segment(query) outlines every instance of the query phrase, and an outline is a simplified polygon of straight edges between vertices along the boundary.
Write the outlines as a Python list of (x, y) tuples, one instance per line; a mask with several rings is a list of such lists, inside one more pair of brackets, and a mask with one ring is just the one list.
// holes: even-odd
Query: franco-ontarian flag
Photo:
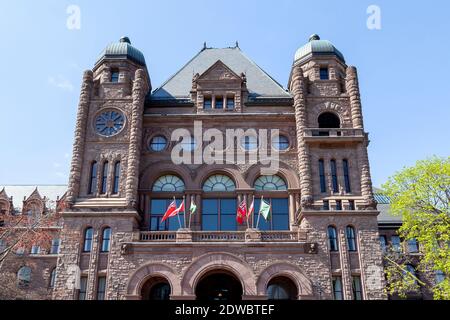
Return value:
[(196, 212), (197, 207), (194, 201), (191, 201), (190, 208), (190, 213), (193, 214)]
[(270, 205), (266, 203), (262, 198), (261, 200), (261, 204), (259, 212), (259, 214), (263, 216), (266, 221), (269, 219), (270, 215)]

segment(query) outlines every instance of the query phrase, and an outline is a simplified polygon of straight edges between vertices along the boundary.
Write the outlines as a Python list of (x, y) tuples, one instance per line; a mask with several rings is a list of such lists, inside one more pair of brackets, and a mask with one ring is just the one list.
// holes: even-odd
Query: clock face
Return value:
[(101, 113), (96, 117), (95, 122), (95, 129), (98, 134), (104, 136), (112, 136), (117, 134), (123, 129), (125, 121), (125, 117), (122, 113), (118, 111), (114, 111), (110, 110), (111, 111), (106, 111)]

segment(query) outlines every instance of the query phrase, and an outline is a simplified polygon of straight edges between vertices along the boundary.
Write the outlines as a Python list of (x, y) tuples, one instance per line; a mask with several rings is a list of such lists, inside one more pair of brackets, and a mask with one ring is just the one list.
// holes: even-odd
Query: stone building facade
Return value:
[[(206, 46), (162, 86), (153, 90), (143, 54), (124, 37), (104, 50), (92, 69), (84, 73), (79, 102), (70, 175), (65, 201), (61, 238), (52, 299), (229, 299), (385, 299), (382, 254), (379, 241), (378, 212), (372, 188), (367, 150), (369, 139), (364, 127), (356, 68), (347, 65), (341, 52), (329, 42), (314, 34), (306, 44), (296, 51), (287, 91), (245, 55), (238, 46), (220, 49)], [(237, 136), (222, 149), (244, 157), (245, 161), (205, 162), (202, 158), (208, 147), (204, 132), (227, 135), (227, 130), (244, 131), (243, 136)], [(250, 162), (250, 156), (263, 148), (265, 130), (269, 130), (267, 141), (278, 160), (276, 172), (265, 174), (263, 161)], [(238, 204), (245, 203), (249, 207), (254, 200), (254, 214), (242, 226), (235, 221)], [(175, 197), (177, 207), (183, 199), (186, 213), (161, 222), (163, 213)], [(268, 219), (257, 215), (263, 201), (271, 206)], [(181, 128), (186, 135), (175, 142), (172, 138)], [(173, 159), (182, 154), (184, 161), (180, 163)], [(190, 215), (191, 203), (197, 207)]]

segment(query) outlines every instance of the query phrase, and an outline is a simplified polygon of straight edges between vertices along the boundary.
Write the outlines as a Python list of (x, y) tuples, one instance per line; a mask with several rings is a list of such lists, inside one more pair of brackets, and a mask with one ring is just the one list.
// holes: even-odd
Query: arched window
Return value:
[(323, 112), (318, 118), (319, 129), (320, 128), (325, 128), (329, 129), (334, 128), (340, 128), (340, 121), (339, 117), (335, 114), (330, 112)]
[(158, 180), (153, 184), (153, 188), (152, 191), (157, 192), (183, 192), (185, 189), (185, 185), (183, 181), (178, 177), (174, 175), (165, 175), (158, 178)]
[(150, 142), (150, 149), (153, 151), (159, 152), (164, 150), (166, 148), (167, 144), (167, 139), (163, 136), (159, 135), (154, 137), (153, 137)]
[(24, 287), (28, 286), (30, 284), (31, 280), (31, 273), (32, 271), (30, 267), (26, 266), (23, 266), (18, 270), (17, 275), (18, 285)]
[(89, 188), (88, 193), (91, 194), (95, 193), (97, 190), (97, 173), (98, 165), (96, 161), (95, 161), (91, 163), (90, 174)]
[(326, 187), (325, 172), (324, 161), (325, 160), (321, 159), (319, 161), (319, 171), (320, 185), (320, 189), (322, 193), (325, 193), (326, 191)]
[(57, 267), (53, 268), (50, 274), (49, 286), (50, 288), (54, 288), (56, 277), (56, 268)]
[(114, 166), (114, 171), (113, 188), (112, 193), (114, 194), (118, 194), (119, 192), (120, 173), (120, 161), (117, 161)]
[(103, 164), (103, 168), (101, 184), (101, 192), (102, 194), (106, 194), (107, 192), (107, 187), (108, 169), (108, 161), (105, 161)]
[(336, 159), (335, 161), (334, 159), (330, 161), (330, 167), (331, 171), (332, 181), (333, 192), (335, 193), (339, 192), (337, 176)]
[(113, 83), (118, 83), (119, 81), (119, 76), (120, 74), (119, 69), (115, 68), (112, 68), (111, 71), (111, 76), (110, 81)]
[(356, 237), (354, 228), (352, 226), (348, 226), (347, 225), (346, 230), (347, 246), (349, 251), (355, 251), (357, 250), (356, 243)]
[(352, 192), (351, 191), (350, 181), (349, 170), (349, 164), (347, 159), (344, 159), (343, 162), (343, 171), (344, 177), (345, 191), (348, 193)]
[(285, 277), (277, 277), (270, 280), (267, 287), (267, 295), (269, 300), (293, 300), (297, 299), (298, 290), (295, 284), (289, 279)]
[(103, 229), (102, 238), (102, 243), (101, 252), (109, 252), (110, 250), (111, 229), (112, 228), (107, 227)]
[(93, 229), (92, 227), (88, 227), (85, 231), (84, 233), (83, 252), (90, 252), (92, 248), (93, 233)]
[(283, 190), (283, 191), (287, 190), (287, 186), (285, 181), (280, 177), (277, 175), (264, 175), (266, 176), (261, 176), (255, 181), (254, 186), (255, 190), (262, 191), (279, 191)]
[(328, 235), (329, 247), (331, 252), (335, 252), (338, 251), (338, 247), (337, 234), (336, 228), (332, 226), (329, 226), (328, 229)]
[(204, 183), (203, 186), (203, 191), (207, 192), (220, 191), (235, 191), (235, 184), (232, 179), (225, 175), (218, 174), (210, 176)]

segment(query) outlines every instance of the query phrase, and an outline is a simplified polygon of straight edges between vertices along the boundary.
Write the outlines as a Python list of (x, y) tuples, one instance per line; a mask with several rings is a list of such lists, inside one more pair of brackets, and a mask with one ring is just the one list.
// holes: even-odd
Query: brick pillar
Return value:
[(135, 207), (137, 203), (137, 191), (138, 187), (140, 156), (142, 140), (143, 111), (144, 107), (145, 97), (149, 89), (148, 80), (145, 71), (141, 69), (136, 70), (132, 93), (133, 100), (131, 117), (130, 122), (130, 140), (128, 152), (128, 157), (126, 183), (126, 199), (129, 207)]
[(301, 207), (308, 207), (312, 205), (313, 201), (312, 182), (308, 146), (305, 140), (304, 133), (307, 124), (306, 121), (306, 96), (305, 79), (303, 75), (303, 72), (300, 66), (295, 66), (293, 72), (291, 90), (294, 96), (294, 103), (298, 152), (298, 156), (300, 176), (301, 200)]
[(342, 277), (342, 282), (343, 296), (344, 300), (352, 300), (352, 279), (350, 261), (349, 253), (347, 248), (347, 244), (345, 231), (345, 227), (339, 230), (339, 243), (340, 261)]
[(80, 95), (74, 140), (70, 174), (67, 195), (67, 202), (72, 205), (79, 194), (81, 177), (82, 163), (84, 156), (85, 141), (90, 99), (92, 93), (93, 83), (93, 74), (91, 70), (84, 71), (84, 75)]
[(358, 146), (357, 153), (359, 164), (361, 180), (361, 193), (363, 197), (365, 203), (364, 205), (365, 209), (371, 209), (376, 210), (376, 202), (374, 198), (371, 179), (370, 168), (367, 149), (368, 143), (368, 139), (366, 134), (365, 141)]

